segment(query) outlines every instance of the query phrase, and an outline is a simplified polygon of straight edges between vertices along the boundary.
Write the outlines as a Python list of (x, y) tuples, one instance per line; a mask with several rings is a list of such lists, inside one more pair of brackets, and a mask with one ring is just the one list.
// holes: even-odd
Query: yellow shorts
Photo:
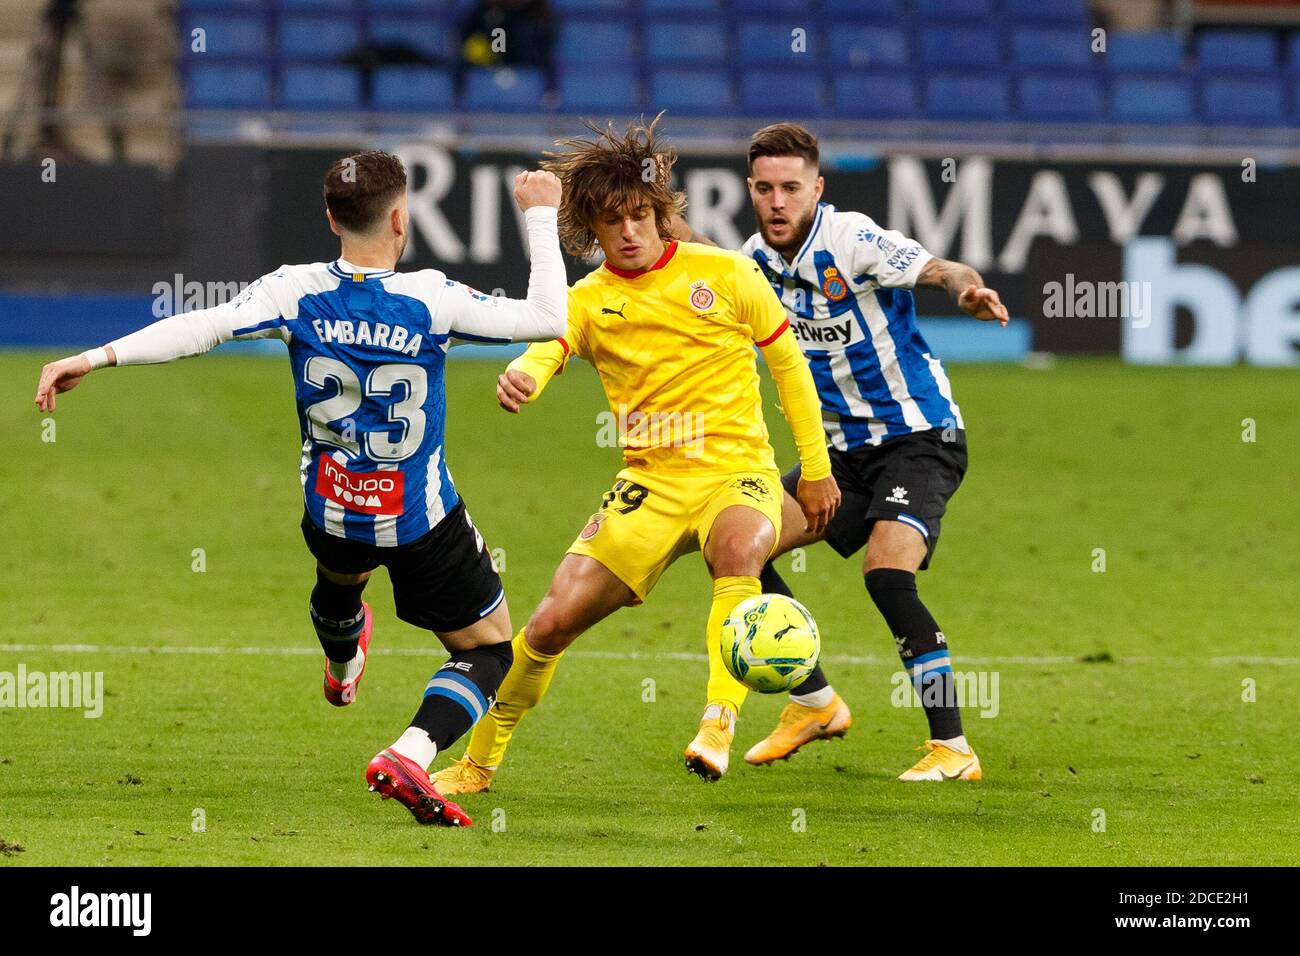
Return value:
[(630, 467), (619, 472), (613, 488), (605, 493), (600, 510), (593, 514), (567, 552), (593, 557), (631, 588), (639, 600), (644, 600), (668, 566), (681, 555), (703, 549), (715, 520), (724, 509), (737, 505), (753, 508), (769, 518), (775, 531), (773, 550), (780, 538), (783, 492), (779, 472), (762, 470), (721, 474), (675, 474)]

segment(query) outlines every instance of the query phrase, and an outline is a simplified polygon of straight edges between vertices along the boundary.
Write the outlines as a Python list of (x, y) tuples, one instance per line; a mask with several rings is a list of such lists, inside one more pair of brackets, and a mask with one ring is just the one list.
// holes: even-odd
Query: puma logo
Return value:
[(616, 310), (602, 306), (601, 315), (610, 314), (618, 315), (622, 318), (627, 319), (623, 311), (626, 307), (626, 301), (620, 307), (620, 309)]

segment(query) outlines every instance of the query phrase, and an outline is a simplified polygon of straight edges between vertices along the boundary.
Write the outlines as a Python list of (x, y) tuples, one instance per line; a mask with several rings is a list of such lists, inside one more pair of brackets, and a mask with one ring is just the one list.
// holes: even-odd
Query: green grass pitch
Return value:
[[(895, 781), (926, 734), (921, 710), (892, 706), (893, 644), (863, 589), (860, 566), (818, 545), (786, 579), (821, 622), (828, 673), (855, 711), (847, 739), (810, 746), (787, 763), (751, 769), (739, 755), (771, 728), (784, 699), (752, 696), (741, 716), (731, 774), (713, 786), (685, 774), (680, 756), (704, 703), (703, 631), (710, 587), (698, 555), (678, 562), (644, 607), (622, 611), (581, 639), (561, 666), (548, 699), (521, 726), (493, 792), (462, 800), (477, 824), (465, 832), (419, 827), (405, 811), (365, 791), (365, 762), (401, 732), (441, 654), (435, 638), (397, 621), (382, 571), (367, 592), (377, 614), (375, 650), (358, 704), (336, 711), (320, 698), (320, 653), (305, 610), (314, 571), (299, 534), (298, 442), (286, 361), (219, 355), (166, 367), (105, 371), (60, 400), (53, 436), (30, 402), (44, 353), (0, 355), (3, 524), (0, 552), (0, 671), (102, 671), (106, 696), (100, 719), (64, 709), (0, 709), (0, 865), (163, 864), (1294, 864), (1300, 861), (1300, 792), (1292, 748), (1300, 718), (1296, 580), (1300, 580), (1300, 439), (1294, 370), (1138, 369), (1107, 361), (1068, 361), (1044, 372), (1009, 366), (956, 366), (951, 375), (969, 427), (971, 471), (950, 509), (937, 557), (920, 588), (951, 642), (956, 670), (998, 675), (998, 715), (965, 711), (966, 729), (986, 768), (981, 784), (907, 785)], [(495, 362), (459, 361), (450, 367), (448, 457), (459, 487), (491, 547), (503, 549), (509, 604), (517, 627), (542, 595), (564, 550), (613, 480), (619, 453), (594, 442), (603, 401), (595, 374), (580, 364), (516, 419), (494, 407)], [(767, 382), (769, 420), (782, 464), (794, 458)], [(1243, 441), (1243, 419), (1255, 421), (1256, 441)]]

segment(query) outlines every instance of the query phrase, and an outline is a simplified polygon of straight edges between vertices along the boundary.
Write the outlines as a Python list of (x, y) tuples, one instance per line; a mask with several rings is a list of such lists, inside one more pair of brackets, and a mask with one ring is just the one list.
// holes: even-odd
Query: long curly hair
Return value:
[(623, 134), (616, 131), (611, 120), (603, 129), (587, 119), (583, 124), (595, 134), (595, 139), (574, 138), (556, 141), (557, 151), (547, 151), (541, 167), (556, 174), (563, 183), (563, 196), (557, 217), (560, 240), (570, 254), (580, 258), (592, 257), (598, 245), (594, 227), (597, 217), (610, 211), (626, 213), (648, 206), (654, 211), (659, 236), (671, 241), (670, 222), (685, 211), (685, 193), (671, 189), (670, 172), (678, 157), (675, 149), (656, 143), (656, 131), (663, 112), (647, 123), (644, 116), (629, 123)]

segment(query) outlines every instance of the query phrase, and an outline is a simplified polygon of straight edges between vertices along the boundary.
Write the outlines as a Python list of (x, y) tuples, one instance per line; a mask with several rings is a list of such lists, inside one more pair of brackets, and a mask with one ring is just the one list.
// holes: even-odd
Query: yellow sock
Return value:
[(512, 665), (498, 690), (495, 703), (473, 729), (466, 755), (480, 766), (491, 769), (498, 767), (516, 727), (526, 712), (538, 704), (548, 689), (562, 653), (555, 655), (544, 654), (530, 647), (525, 638), (525, 632), (522, 628), (512, 641), (514, 657)]
[(707, 691), (707, 704), (725, 703), (738, 713), (748, 693), (748, 688), (733, 678), (723, 662), (721, 636), (723, 623), (732, 610), (744, 599), (762, 594), (759, 578), (747, 576), (725, 576), (715, 579), (713, 599), (708, 620), (707, 641), (709, 672)]

